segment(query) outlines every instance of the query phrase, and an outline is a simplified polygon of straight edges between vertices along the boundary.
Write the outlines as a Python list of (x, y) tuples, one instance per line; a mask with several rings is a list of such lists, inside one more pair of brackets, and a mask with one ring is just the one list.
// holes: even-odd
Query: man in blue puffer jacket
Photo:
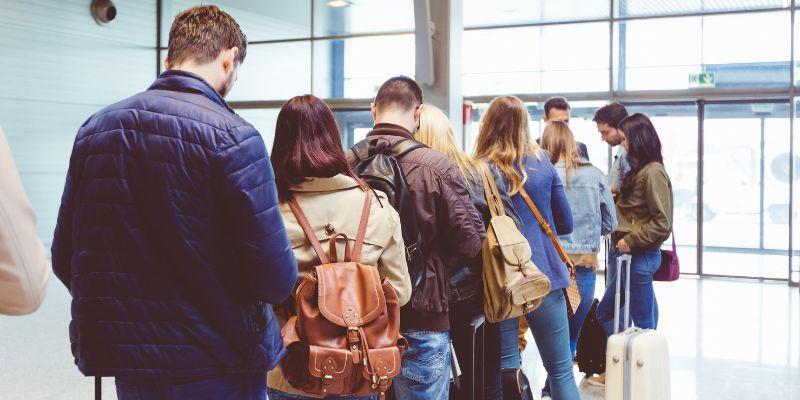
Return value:
[(78, 132), (73, 149), (52, 248), (54, 270), (73, 296), (70, 336), (77, 366), (86, 375), (115, 376), (119, 398), (178, 399), (201, 398), (265, 399), (266, 371), (277, 365), (283, 350), (280, 332), (270, 307), (287, 299), (296, 282), (296, 264), (277, 205), (274, 177), (263, 140), (254, 127), (235, 114), (222, 98), (230, 91), (246, 52), (246, 39), (235, 20), (213, 5), (188, 9), (177, 16), (170, 31), (167, 69), (148, 90), (106, 108), (89, 118)]

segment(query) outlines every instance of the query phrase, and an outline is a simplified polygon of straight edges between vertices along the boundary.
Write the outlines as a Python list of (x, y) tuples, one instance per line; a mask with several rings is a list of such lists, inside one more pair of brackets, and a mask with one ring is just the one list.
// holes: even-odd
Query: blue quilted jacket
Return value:
[(52, 247), (53, 268), (73, 296), (70, 335), (75, 362), (85, 375), (181, 378), (222, 374), (264, 372), (275, 366), (283, 352), (279, 329), (270, 306), (286, 300), (295, 284), (297, 267), (278, 208), (274, 176), (262, 138), (254, 127), (235, 114), (215, 90), (198, 76), (180, 71), (164, 72), (147, 91), (110, 106), (89, 118), (77, 132)]

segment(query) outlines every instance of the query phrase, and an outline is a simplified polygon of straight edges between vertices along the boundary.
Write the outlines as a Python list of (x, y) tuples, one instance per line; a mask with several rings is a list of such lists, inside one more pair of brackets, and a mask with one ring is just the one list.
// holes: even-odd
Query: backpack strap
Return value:
[(351, 254), (350, 261), (355, 262), (359, 262), (368, 221), (371, 209), (372, 193), (371, 191), (365, 191), (365, 198), (355, 243)]
[(411, 139), (405, 139), (397, 142), (392, 146), (390, 154), (395, 158), (399, 158), (411, 151), (418, 148), (427, 147), (426, 145), (415, 140)]
[(288, 203), (297, 220), (305, 234), (305, 235), (315, 251), (322, 264), (329, 264), (330, 260), (321, 245), (296, 199), (293, 196), (289, 198)]
[(359, 162), (364, 160), (369, 157), (369, 152), (370, 144), (366, 139), (357, 143), (351, 147), (351, 150)]
[(484, 191), (484, 195), (492, 217), (505, 215), (505, 209), (501, 202), (499, 193), (492, 175), (488, 167), (485, 163), (481, 163), (478, 165), (478, 169), (483, 185)]
[(561, 259), (567, 266), (571, 273), (574, 274), (574, 266), (568, 255), (553, 231), (550, 225), (541, 214), (536, 206), (523, 187), (520, 187), (519, 192), (538, 221), (542, 229), (549, 237), (557, 251)]

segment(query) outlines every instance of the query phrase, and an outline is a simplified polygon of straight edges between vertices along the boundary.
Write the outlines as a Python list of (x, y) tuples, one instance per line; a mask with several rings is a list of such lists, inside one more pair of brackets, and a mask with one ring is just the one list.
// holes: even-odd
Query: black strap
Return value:
[(411, 139), (405, 139), (394, 144), (391, 149), (391, 155), (397, 158), (401, 157), (405, 154), (413, 150), (418, 148), (427, 147), (426, 145), (415, 140)]
[(350, 147), (358, 161), (362, 161), (369, 157), (369, 149), (370, 145), (367, 140), (363, 140)]
[[(426, 145), (415, 140), (411, 139), (405, 139), (395, 143), (394, 145), (386, 147), (390, 148), (389, 155), (398, 158), (413, 150), (418, 148), (427, 147)], [(362, 161), (374, 155), (374, 151), (378, 146), (373, 145), (383, 139), (378, 139), (371, 142), (365, 139), (352, 146), (351, 149), (358, 161)]]

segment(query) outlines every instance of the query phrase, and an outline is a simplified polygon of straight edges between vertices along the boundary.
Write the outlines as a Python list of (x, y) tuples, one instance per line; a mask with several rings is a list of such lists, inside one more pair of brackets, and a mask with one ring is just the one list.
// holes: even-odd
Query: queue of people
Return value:
[[(268, 152), (260, 133), (231, 109), (225, 100), (247, 55), (247, 40), (234, 18), (214, 6), (197, 6), (179, 13), (171, 26), (165, 70), (147, 90), (97, 112), (84, 123), (75, 139), (52, 247), (53, 271), (73, 296), (70, 338), (77, 366), (84, 375), (114, 377), (119, 399), (325, 399), (459, 399), (477, 378), (484, 383), (475, 399), (522, 399), (525, 378), (521, 371), (521, 325), (530, 329), (548, 376), (541, 398), (579, 400), (573, 365), (577, 341), (593, 300), (602, 237), (610, 235), (609, 260), (632, 254), (631, 317), (636, 326), (655, 329), (658, 322), (658, 307), (652, 281), (661, 262), (659, 248), (672, 231), (672, 189), (655, 128), (644, 114), (631, 114), (618, 102), (599, 108), (594, 118), (603, 141), (619, 148), (608, 176), (590, 163), (585, 145), (577, 142), (569, 126), (570, 108), (565, 98), (554, 98), (545, 105), (545, 128), (538, 144), (531, 136), (527, 106), (515, 96), (496, 97), (482, 116), (474, 154), (468, 156), (459, 145), (445, 113), (424, 101), (422, 88), (410, 77), (392, 77), (379, 87), (371, 108), (375, 124), (363, 142), (345, 151), (332, 110), (313, 94), (294, 97), (279, 112), (272, 149)], [(21, 224), (0, 224), (0, 273), (13, 264), (36, 267), (36, 274), (27, 273), (19, 303), (5, 303), (7, 272), (0, 276), (0, 313), (28, 313), (40, 305), (49, 268), (41, 256), (39, 242), (7, 252), (8, 235), (30, 235), (31, 223), (25, 196), (13, 193), (10, 202), (22, 207)], [(511, 305), (525, 307), (524, 315), (480, 323), (486, 347), (477, 355), (472, 342), (489, 294), (485, 289), (486, 251), (516, 260), (525, 277), (532, 269), (548, 280), (548, 292), (507, 288)], [(487, 247), (485, 237), (499, 212), (511, 220), (503, 229), (519, 231), (524, 241)], [(597, 318), (608, 336), (614, 332), (614, 285), (608, 285), (597, 308)], [(335, 282), (338, 270), (349, 272), (354, 282)], [(573, 305), (569, 289), (576, 286), (581, 301)], [(482, 378), (467, 360), (480, 358)], [(0, 218), (8, 204), (0, 192)], [(603, 385), (604, 376), (589, 377), (591, 383)], [(608, 282), (618, 273), (611, 261)], [(0, 131), (0, 156), (5, 147)]]

